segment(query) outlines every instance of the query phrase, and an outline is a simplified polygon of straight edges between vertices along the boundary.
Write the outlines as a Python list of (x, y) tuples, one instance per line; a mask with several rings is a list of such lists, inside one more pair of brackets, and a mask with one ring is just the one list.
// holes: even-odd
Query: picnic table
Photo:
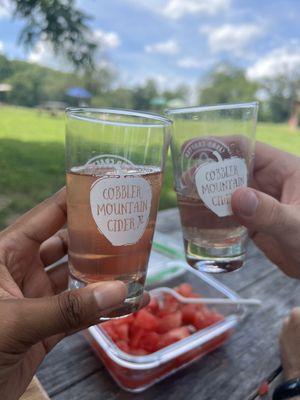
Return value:
[[(236, 272), (217, 275), (218, 279), (244, 297), (256, 297), (264, 303), (259, 309), (252, 309), (251, 313), (238, 328), (227, 344), (140, 394), (131, 394), (120, 389), (112, 379), (100, 361), (94, 354), (80, 332), (65, 339), (50, 353), (40, 367), (37, 376), (52, 400), (153, 400), (247, 400), (254, 399), (258, 386), (280, 366), (278, 346), (278, 337), (283, 319), (294, 306), (300, 305), (300, 282), (287, 277), (274, 266), (254, 245), (250, 242), (245, 267)], [(161, 236), (166, 235), (180, 245), (182, 240), (181, 235), (178, 209), (171, 209), (159, 212), (156, 229)]]

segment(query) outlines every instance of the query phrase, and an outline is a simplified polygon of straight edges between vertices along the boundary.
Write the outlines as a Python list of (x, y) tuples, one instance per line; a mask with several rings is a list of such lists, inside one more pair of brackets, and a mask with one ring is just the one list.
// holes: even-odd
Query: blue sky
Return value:
[[(93, 17), (91, 24), (95, 39), (101, 41), (103, 50), (100, 58), (117, 69), (120, 84), (132, 84), (141, 83), (150, 78), (155, 78), (162, 87), (173, 87), (181, 83), (195, 84), (215, 64), (224, 61), (229, 61), (246, 69), (250, 79), (260, 79), (282, 73), (291, 74), (300, 68), (300, 0), (145, 0), (78, 0), (77, 5)], [(22, 21), (12, 21), (5, 5), (0, 8), (0, 50), (12, 58), (20, 58), (52, 66), (67, 67), (63, 60), (54, 57), (48, 44), (41, 42), (33, 49), (26, 51), (17, 44), (18, 33), (22, 25)]]

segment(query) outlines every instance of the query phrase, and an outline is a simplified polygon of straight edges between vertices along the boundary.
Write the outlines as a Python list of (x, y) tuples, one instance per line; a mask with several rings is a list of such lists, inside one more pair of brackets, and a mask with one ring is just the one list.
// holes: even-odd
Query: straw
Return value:
[(242, 305), (261, 306), (262, 302), (259, 300), (254, 298), (250, 299), (239, 298), (235, 299), (223, 298), (194, 298), (190, 297), (190, 298), (185, 297), (180, 294), (175, 290), (168, 287), (162, 287), (155, 289), (151, 290), (151, 294), (158, 294), (161, 292), (167, 293), (173, 296), (179, 301), (183, 303), (190, 304), (208, 304), (231, 305)]

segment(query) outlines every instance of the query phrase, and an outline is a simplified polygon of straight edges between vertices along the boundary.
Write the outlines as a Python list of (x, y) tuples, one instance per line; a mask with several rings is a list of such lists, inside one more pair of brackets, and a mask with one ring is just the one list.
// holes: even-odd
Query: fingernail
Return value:
[(257, 209), (259, 202), (258, 198), (256, 194), (253, 190), (244, 188), (246, 189), (240, 190), (240, 191), (237, 204), (236, 212), (239, 216), (248, 218), (254, 216), (255, 213)]
[(119, 281), (111, 281), (107, 282), (103, 282), (97, 287), (93, 290), (93, 293), (97, 304), (100, 310), (104, 310), (108, 308), (113, 307), (123, 302), (126, 296), (127, 292), (126, 286), (123, 282)]

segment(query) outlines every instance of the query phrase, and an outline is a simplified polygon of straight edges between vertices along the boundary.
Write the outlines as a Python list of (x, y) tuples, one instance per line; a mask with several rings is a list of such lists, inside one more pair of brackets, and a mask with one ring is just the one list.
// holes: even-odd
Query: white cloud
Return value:
[(48, 64), (48, 61), (52, 60), (54, 55), (53, 54), (53, 49), (50, 43), (45, 41), (39, 40), (36, 44), (33, 49), (28, 55), (28, 61), (34, 63)]
[(191, 57), (187, 57), (179, 59), (177, 63), (179, 67), (189, 69), (195, 68), (199, 68), (204, 65), (203, 64), (201, 61), (195, 58)]
[(251, 66), (247, 70), (247, 76), (251, 79), (255, 79), (272, 78), (281, 75), (290, 76), (300, 71), (300, 47), (298, 42), (299, 45), (282, 47), (274, 49), (262, 57)]
[(108, 50), (116, 48), (121, 44), (121, 41), (119, 36), (116, 32), (110, 31), (112, 32), (105, 31), (99, 29), (95, 31), (94, 32), (94, 38), (96, 42), (99, 41), (99, 44), (104, 50)]
[[(186, 80), (172, 71), (162, 72), (153, 71), (152, 74), (148, 69), (143, 67), (140, 71), (139, 69), (133, 76), (132, 71), (128, 70), (124, 70), (120, 72), (120, 76), (119, 83), (121, 86), (134, 87), (138, 85), (144, 86), (148, 80), (153, 80), (155, 81), (159, 91), (161, 92), (165, 90), (171, 90), (176, 88), (180, 85), (186, 84)], [(195, 83), (196, 86), (196, 80)]]
[(145, 46), (145, 51), (149, 53), (157, 53), (169, 55), (173, 55), (178, 53), (179, 51), (179, 47), (178, 43), (174, 40), (171, 39), (164, 42), (161, 42), (150, 45)]
[(47, 41), (43, 40), (39, 40), (34, 47), (29, 53), (26, 59), (30, 62), (61, 70), (68, 71), (70, 70), (70, 66), (62, 54), (59, 55), (54, 53), (53, 46)]
[(0, 19), (2, 19), (10, 17), (12, 13), (12, 7), (9, 1), (7, 0), (2, 0), (0, 3)]
[(167, 5), (162, 9), (162, 14), (172, 19), (177, 19), (182, 17), (187, 14), (194, 14), (198, 13), (207, 14), (213, 15), (225, 10), (229, 9), (232, 0), (169, 0)]
[(264, 30), (261, 26), (253, 24), (234, 25), (228, 24), (218, 27), (212, 27), (208, 26), (200, 28), (200, 33), (207, 35), (210, 48), (213, 53), (228, 52), (236, 56), (246, 56), (249, 52), (249, 47), (253, 41), (264, 34)]
[(4, 51), (4, 44), (1, 40), (0, 42), (0, 53), (3, 53)]
[[(55, 54), (53, 47), (48, 41), (43, 40), (39, 40), (34, 47), (29, 53), (27, 58), (29, 62), (36, 63), (50, 67), (64, 70), (68, 71), (70, 68), (70, 64), (63, 54)], [(110, 50), (119, 46), (121, 42), (119, 36), (114, 32), (105, 32), (101, 30), (97, 30), (93, 32), (93, 39), (96, 43), (99, 42), (100, 48), (100, 52), (98, 55), (103, 51)], [(103, 68), (108, 67), (108, 61), (101, 56), (100, 60), (97, 59), (98, 66)]]

